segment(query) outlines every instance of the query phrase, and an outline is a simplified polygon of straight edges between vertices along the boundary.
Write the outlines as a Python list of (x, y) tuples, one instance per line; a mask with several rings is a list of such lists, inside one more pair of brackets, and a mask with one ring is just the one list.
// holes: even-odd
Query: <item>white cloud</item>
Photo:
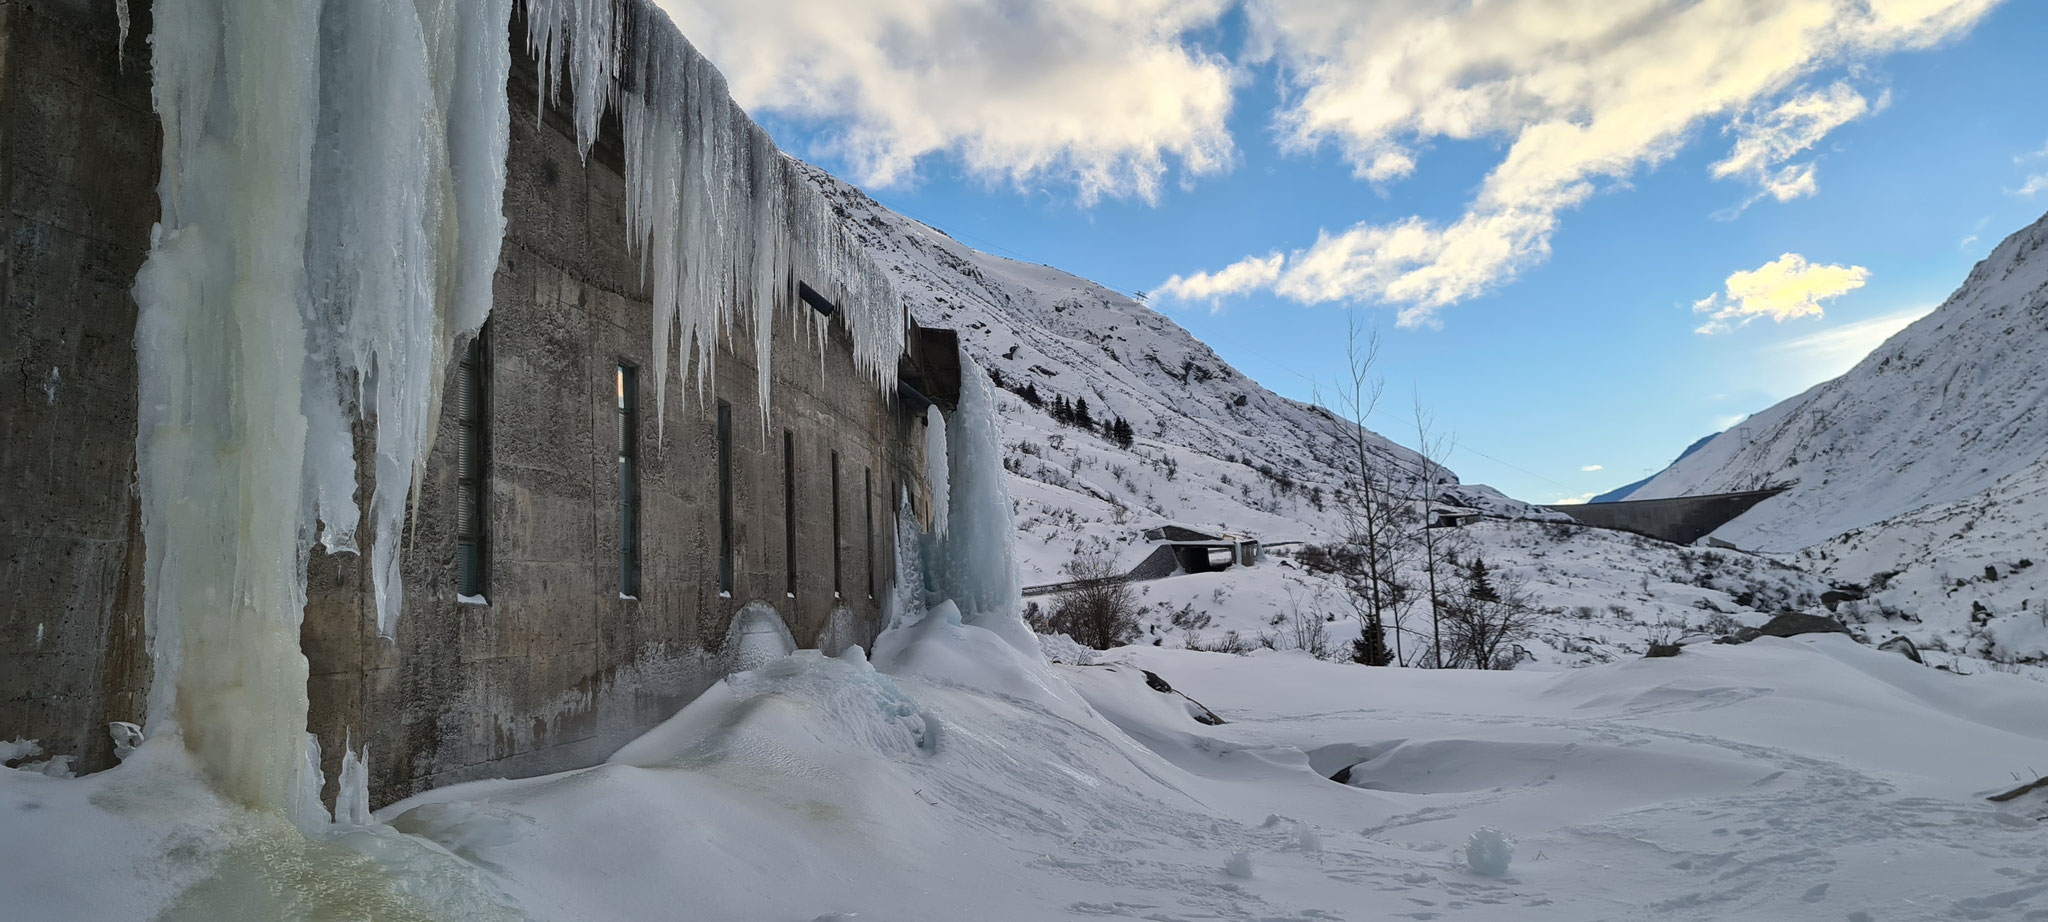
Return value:
[(1362, 180), (1389, 183), (1413, 172), (1432, 139), (1505, 139), (1506, 151), (1457, 218), (1446, 222), (1411, 218), (1320, 233), (1314, 245), (1290, 253), (1270, 283), (1246, 273), (1237, 291), (1264, 289), (1304, 302), (1373, 299), (1400, 304), (1403, 325), (1427, 323), (1440, 308), (1484, 293), (1545, 258), (1561, 213), (1673, 155), (1702, 121), (1754, 111), (1730, 175), (1752, 175), (1772, 195), (1803, 196), (1813, 188), (1811, 164), (1780, 164), (1836, 125), (1855, 104), (1834, 91), (1779, 96), (1823, 67), (1856, 64), (1895, 50), (1931, 45), (1975, 23), (1997, 0), (1525, 0), (1513, 3), (1424, 0), (1401, 3), (1329, 3), (1318, 0), (1251, 0), (1252, 57), (1280, 60), (1297, 91), (1277, 120), (1283, 143), (1299, 151), (1334, 144)]
[(1551, 500), (1552, 505), (1576, 505), (1588, 503), (1597, 493), (1593, 492), (1589, 492), (1576, 495), (1562, 495), (1554, 494)]
[(1802, 391), (1816, 383), (1836, 377), (1847, 371), (1896, 333), (1934, 310), (1933, 304), (1898, 311), (1807, 334), (1767, 346), (1760, 350), (1761, 366), (1775, 379), (1780, 392), (1788, 394)]
[(1801, 316), (1823, 316), (1822, 301), (1835, 298), (1864, 285), (1870, 272), (1861, 266), (1812, 264), (1799, 254), (1787, 253), (1753, 270), (1736, 271), (1726, 278), (1724, 290), (1693, 303), (1694, 312), (1709, 314), (1709, 319), (1694, 331), (1703, 334), (1723, 333), (1761, 317), (1768, 317), (1779, 323)]
[(1215, 272), (1198, 272), (1188, 276), (1174, 275), (1159, 286), (1159, 291), (1172, 298), (1184, 301), (1217, 301), (1222, 295), (1270, 284), (1278, 277), (1284, 257), (1276, 252), (1265, 258), (1247, 258)]
[(2028, 176), (2022, 185), (2016, 189), (2008, 190), (2008, 194), (2019, 197), (2030, 198), (2036, 194), (2048, 188), (2048, 174), (2034, 174)]
[(1582, 472), (1595, 472), (1604, 470), (1604, 466), (1599, 464), (1591, 464), (1580, 467)]
[[(1728, 128), (1737, 138), (1727, 157), (1711, 166), (1709, 172), (1715, 179), (1744, 178), (1758, 187), (1758, 193), (1745, 206), (1766, 195), (1783, 202), (1817, 193), (1814, 163), (1786, 163), (1793, 157), (1808, 150), (1836, 128), (1873, 110), (1872, 104), (1845, 82), (1838, 81), (1825, 90), (1797, 94), (1762, 112), (1736, 118)], [(1874, 108), (1880, 109), (1888, 104), (1888, 95), (1881, 96)]]
[(1186, 34), (1213, 26), (1228, 6), (1227, 0), (1041, 0), (1027, 3), (962, 0), (785, 0), (657, 0), (727, 77), (734, 97), (748, 109), (820, 121), (827, 129), (826, 149), (847, 158), (861, 182), (882, 186), (910, 182), (921, 160), (938, 154), (956, 157), (970, 173), (994, 181), (1071, 183), (1083, 203), (1107, 196), (1155, 197), (1171, 160), (1190, 176), (1225, 171), (1236, 156), (1225, 122), (1240, 73), (1227, 59), (1190, 48)]

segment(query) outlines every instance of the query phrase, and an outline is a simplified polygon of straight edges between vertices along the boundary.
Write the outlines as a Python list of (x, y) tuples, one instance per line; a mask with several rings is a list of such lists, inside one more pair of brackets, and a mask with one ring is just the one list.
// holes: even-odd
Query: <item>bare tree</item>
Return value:
[(1107, 553), (1097, 548), (1078, 553), (1063, 568), (1077, 585), (1059, 594), (1051, 610), (1043, 617), (1043, 628), (1072, 637), (1076, 642), (1094, 649), (1106, 649), (1132, 642), (1139, 633), (1137, 596), (1127, 576)]
[(1320, 603), (1322, 596), (1320, 589), (1310, 601), (1310, 605), (1304, 609), (1298, 590), (1291, 585), (1285, 588), (1290, 610), (1289, 626), (1295, 648), (1304, 651), (1319, 659), (1328, 659), (1332, 651), (1332, 643), (1328, 629), (1328, 621)]
[(1416, 395), (1413, 401), (1413, 415), (1417, 438), (1416, 451), (1421, 461), (1420, 482), (1421, 511), (1415, 533), (1421, 574), (1430, 616), (1432, 665), (1443, 669), (1445, 648), (1442, 626), (1447, 611), (1448, 565), (1456, 557), (1456, 534), (1436, 526), (1443, 487), (1448, 484), (1449, 474), (1442, 462), (1452, 449), (1452, 439), (1434, 430), (1433, 419)]
[(1373, 666), (1399, 661), (1400, 630), (1394, 632), (1396, 650), (1386, 650), (1387, 625), (1400, 565), (1394, 513), (1398, 505), (1391, 493), (1391, 477), (1385, 462), (1371, 450), (1366, 425), (1384, 392), (1384, 381), (1372, 373), (1382, 343), (1376, 331), (1362, 338), (1356, 313), (1347, 314), (1346, 374), (1336, 386), (1336, 402), (1350, 424), (1342, 428), (1356, 469), (1334, 496), (1345, 523), (1346, 543), (1356, 548), (1357, 554), (1343, 554), (1341, 574), (1349, 591), (1348, 601), (1361, 624), (1360, 636), (1354, 644), (1354, 660)]
[(1461, 593), (1450, 605), (1444, 623), (1447, 663), (1454, 667), (1485, 669), (1512, 668), (1515, 659), (1505, 651), (1531, 636), (1538, 613), (1523, 578), (1511, 572), (1490, 570), (1482, 558), (1475, 557), (1458, 573)]

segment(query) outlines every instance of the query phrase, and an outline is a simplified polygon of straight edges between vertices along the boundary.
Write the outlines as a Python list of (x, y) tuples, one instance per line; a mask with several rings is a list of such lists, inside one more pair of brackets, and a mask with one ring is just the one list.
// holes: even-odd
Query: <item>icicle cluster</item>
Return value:
[(664, 408), (671, 346), (688, 349), (700, 394), (713, 368), (719, 336), (730, 331), (736, 304), (752, 311), (761, 416), (766, 426), (774, 316), (778, 309), (793, 310), (792, 322), (809, 324), (822, 343), (824, 327), (812, 310), (796, 310), (797, 283), (807, 283), (838, 305), (852, 336), (856, 369), (882, 390), (891, 391), (906, 324), (903, 301), (820, 192), (729, 97), (724, 78), (649, 0), (525, 0), (530, 46), (542, 66), (542, 93), (566, 96), (584, 155), (596, 140), (606, 105), (617, 106), (622, 126), (629, 234), (652, 292), (657, 410)]
[[(512, 0), (415, 0), (403, 2), (160, 0), (152, 6), (154, 106), (162, 121), (161, 220), (136, 285), (140, 411), (137, 456), (148, 572), (145, 604), (155, 660), (150, 732), (181, 730), (217, 785), (242, 801), (299, 811), (318, 778), (304, 741), (306, 662), (298, 647), (307, 557), (315, 539), (333, 551), (358, 551), (357, 523), (366, 517), (375, 535), (369, 553), (380, 631), (390, 636), (402, 602), (397, 556), (404, 515), (439, 414), (440, 384), (453, 346), (485, 321), (504, 228)], [(656, 378), (665, 380), (670, 343), (691, 347), (700, 390), (737, 305), (752, 310), (765, 427), (776, 307), (801, 317), (823, 349), (825, 326), (813, 311), (794, 309), (799, 279), (841, 306), (860, 373), (888, 391), (905, 330), (903, 305), (820, 192), (728, 98), (723, 79), (648, 0), (525, 0), (532, 44), (542, 59), (545, 93), (566, 85), (582, 150), (589, 151), (609, 104), (623, 120), (629, 231), (654, 295)], [(357, 500), (353, 419), (375, 425), (374, 487), (366, 516)]]
[(318, 770), (305, 761), (306, 662), (298, 647), (307, 554), (316, 535), (331, 548), (354, 550), (358, 510), (351, 410), (375, 419), (377, 459), (370, 513), (380, 625), (388, 631), (399, 605), (396, 551), (408, 491), (424, 456), (450, 342), (485, 317), (499, 249), (508, 110), (503, 91), (511, 58), (505, 36), (511, 0), (432, 0), (395, 4), (160, 0), (153, 7), (154, 105), (165, 131), (159, 184), (162, 218), (135, 288), (140, 406), (137, 454), (147, 565), (145, 606), (156, 666), (150, 713), (151, 733), (178, 728), (222, 791), (246, 802), (299, 811)]

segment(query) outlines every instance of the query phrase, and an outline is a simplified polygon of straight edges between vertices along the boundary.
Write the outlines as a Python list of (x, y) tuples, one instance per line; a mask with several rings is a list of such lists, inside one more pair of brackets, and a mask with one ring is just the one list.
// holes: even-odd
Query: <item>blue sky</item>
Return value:
[[(1661, 467), (1689, 442), (1845, 369), (1889, 332), (1940, 302), (1995, 243), (2048, 210), (2048, 188), (2027, 195), (2029, 178), (2048, 175), (2048, 108), (2035, 62), (2048, 30), (2048, 3), (1920, 0), (1895, 8), (1846, 0), (1789, 0), (1781, 4), (1625, 2), (1411, 3), (1367, 15), (1346, 4), (1068, 0), (1015, 6), (908, 0), (763, 14), (735, 1), (665, 2), (783, 147), (861, 184), (881, 202), (988, 251), (1054, 265), (1126, 292), (1136, 291), (1267, 387), (1300, 399), (1341, 372), (1346, 311), (1359, 310), (1382, 332), (1388, 399), (1374, 429), (1410, 443), (1409, 394), (1418, 394), (1456, 439), (1455, 470), (1526, 500), (1559, 501), (1608, 489)], [(1320, 234), (1353, 246), (1316, 248)]]

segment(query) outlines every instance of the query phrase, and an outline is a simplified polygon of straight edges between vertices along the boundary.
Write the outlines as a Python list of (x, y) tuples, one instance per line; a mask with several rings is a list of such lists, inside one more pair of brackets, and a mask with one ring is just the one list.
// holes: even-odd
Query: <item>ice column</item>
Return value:
[(312, 780), (304, 754), (307, 664), (298, 646), (307, 553), (316, 537), (335, 549), (354, 550), (358, 511), (350, 415), (360, 412), (376, 420), (376, 490), (369, 504), (380, 627), (389, 632), (399, 604), (396, 555), (406, 497), (426, 448), (451, 339), (484, 319), (502, 233), (509, 0), (426, 0), (386, 4), (161, 0), (153, 7), (154, 104), (164, 128), (160, 223), (135, 287), (140, 405), (137, 456), (147, 562), (145, 604), (156, 667), (150, 714), (153, 734), (176, 727), (220, 790), (246, 803), (295, 810)]
[(222, 792), (245, 802), (283, 808), (293, 802), (303, 764), (307, 664), (299, 649), (299, 622), (304, 602), (302, 508), (307, 422), (300, 403), (307, 363), (307, 334), (301, 312), (311, 145), (317, 119), (318, 1), (284, 0), (228, 8), (212, 0), (161, 0), (154, 5), (154, 102), (164, 129), (160, 186), (162, 219), (136, 285), (139, 389), (137, 463), (146, 553), (145, 608), (155, 662), (149, 735), (181, 728), (188, 746)]
[(964, 622), (994, 631), (1024, 654), (1040, 655), (1035, 636), (1021, 618), (1021, 581), (1011, 542), (1014, 534), (1012, 506), (1003, 465), (1000, 423), (996, 415), (994, 388), (988, 376), (964, 350), (960, 354), (961, 394), (959, 405), (948, 424), (950, 492), (950, 528), (939, 541), (941, 582), (937, 594), (958, 604)]
[(949, 530), (950, 482), (946, 421), (936, 405), (926, 407), (925, 452), (926, 478), (932, 494), (932, 534), (943, 537)]

